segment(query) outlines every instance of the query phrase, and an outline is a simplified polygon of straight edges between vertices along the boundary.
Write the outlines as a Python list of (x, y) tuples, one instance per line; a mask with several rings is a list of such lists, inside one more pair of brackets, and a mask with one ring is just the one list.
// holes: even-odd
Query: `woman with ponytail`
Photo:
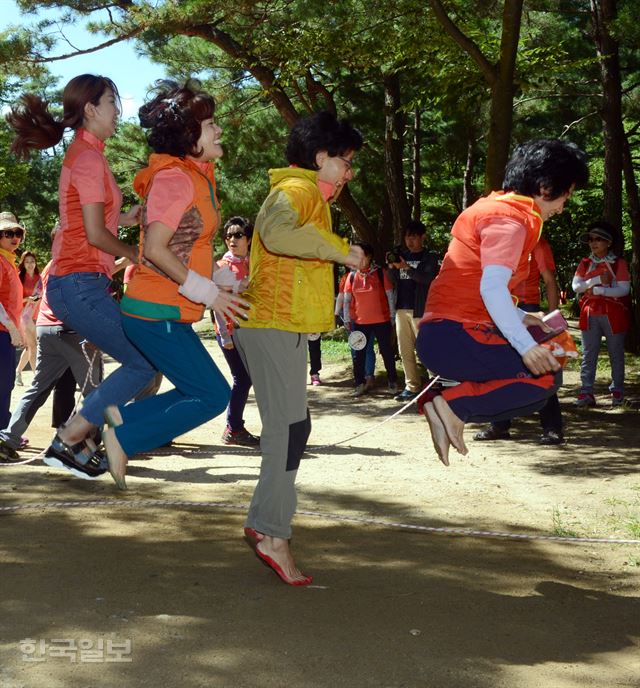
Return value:
[(124, 256), (134, 262), (138, 259), (136, 247), (124, 243), (117, 237), (118, 227), (137, 224), (140, 207), (135, 205), (128, 213), (121, 214), (122, 196), (104, 155), (105, 141), (115, 133), (119, 114), (119, 95), (115, 84), (107, 77), (85, 74), (73, 78), (63, 89), (63, 117), (57, 120), (49, 111), (48, 104), (36, 95), (25, 95), (6, 117), (16, 134), (11, 150), (21, 157), (27, 157), (32, 150), (49, 148), (60, 142), (66, 129), (71, 129), (75, 135), (65, 154), (59, 184), (60, 230), (56, 233), (47, 288), (47, 299), (52, 311), (68, 327), (123, 364), (84, 400), (83, 408), (57, 431), (44, 459), (48, 465), (63, 468), (82, 478), (94, 479), (106, 471), (106, 463), (95, 451), (95, 445), (86, 439), (103, 424), (105, 407), (114, 404), (127, 403), (153, 377), (155, 370), (124, 335), (118, 305), (107, 292), (116, 256)]

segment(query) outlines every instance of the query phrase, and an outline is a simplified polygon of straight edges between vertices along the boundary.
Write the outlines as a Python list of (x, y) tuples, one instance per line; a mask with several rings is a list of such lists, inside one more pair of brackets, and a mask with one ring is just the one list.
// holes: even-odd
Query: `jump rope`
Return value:
[[(496, 539), (522, 541), (548, 541), (569, 544), (599, 544), (640, 545), (640, 539), (630, 539), (606, 537), (588, 537), (551, 535), (540, 533), (522, 533), (449, 527), (440, 527), (392, 521), (367, 517), (350, 516), (337, 513), (306, 510), (297, 510), (297, 515), (327, 520), (434, 534), (485, 539)], [(140, 508), (211, 508), (231, 510), (246, 513), (248, 506), (225, 502), (180, 500), (159, 500), (155, 499), (127, 500), (104, 499), (48, 502), (0, 506), (0, 515), (30, 510), (47, 510), (59, 508), (94, 508), (99, 507)], [(458, 383), (443, 380), (436, 375), (421, 392), (391, 415), (344, 439), (325, 445), (312, 445), (307, 448), (314, 451), (332, 448), (361, 437), (389, 422), (406, 411), (414, 404), (420, 404), (428, 395), (429, 390), (438, 382), (445, 385)], [(90, 357), (87, 352), (88, 342), (84, 339), (81, 344), (83, 354), (88, 364), (87, 373), (73, 412), (77, 412), (82, 395), (88, 383), (95, 388), (97, 384), (93, 379), (93, 367), (98, 351), (94, 349)], [(4, 467), (30, 464), (44, 457), (46, 449), (28, 460), (0, 465)], [(357, 343), (356, 347), (364, 348), (366, 341)]]

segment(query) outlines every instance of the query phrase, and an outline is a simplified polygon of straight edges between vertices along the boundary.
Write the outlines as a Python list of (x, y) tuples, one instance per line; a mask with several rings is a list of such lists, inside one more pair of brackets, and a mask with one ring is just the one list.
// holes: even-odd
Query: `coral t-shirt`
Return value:
[(520, 304), (521, 303), (532, 305), (540, 303), (540, 281), (541, 273), (547, 270), (555, 271), (555, 264), (551, 248), (547, 240), (541, 237), (538, 243), (532, 252), (530, 261), (529, 274), (526, 280), (522, 282), (514, 288), (513, 295), (517, 297)]
[(89, 244), (82, 216), (82, 206), (97, 203), (104, 203), (105, 228), (116, 237), (122, 200), (122, 194), (116, 183), (103, 152), (105, 143), (86, 130), (80, 128), (65, 155), (59, 181), (59, 200), (60, 228), (56, 233), (52, 249), (53, 261), (50, 274), (59, 276), (80, 272), (99, 272), (111, 277), (115, 260), (113, 256)]
[(40, 307), (36, 322), (36, 326), (55, 326), (63, 324), (54, 314), (48, 303), (46, 286), (52, 263), (51, 260), (42, 271), (40, 277), (43, 285), (42, 298), (40, 302)]
[[(351, 318), (355, 323), (364, 325), (384, 322), (390, 320), (390, 314), (386, 291), (393, 289), (385, 269), (376, 268), (365, 272), (358, 271), (350, 274), (347, 278), (344, 285), (344, 294), (351, 294), (351, 305), (350, 310)], [(382, 282), (380, 278), (382, 273)]]

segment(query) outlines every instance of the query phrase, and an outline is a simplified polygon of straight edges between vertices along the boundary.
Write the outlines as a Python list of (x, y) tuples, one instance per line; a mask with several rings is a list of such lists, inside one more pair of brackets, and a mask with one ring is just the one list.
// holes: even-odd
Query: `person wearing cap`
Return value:
[(572, 282), (572, 288), (579, 297), (580, 311), (580, 326), (583, 349), (583, 357), (581, 367), (581, 389), (574, 403), (576, 407), (592, 407), (596, 405), (594, 386), (598, 356), (602, 338), (606, 340), (611, 369), (612, 382), (609, 387), (612, 407), (623, 405), (625, 371), (624, 350), (625, 336), (630, 324), (630, 276), (627, 262), (618, 255), (614, 247), (621, 234), (609, 223), (601, 220), (591, 224), (586, 232), (581, 237), (581, 242), (589, 244), (590, 254), (580, 261)]
[(25, 231), (11, 212), (0, 212), (0, 427), (5, 427), (9, 420), (11, 395), (15, 382), (16, 360), (16, 348), (23, 344), (19, 326), (23, 300), (23, 288), (17, 270), (15, 253), (24, 237)]

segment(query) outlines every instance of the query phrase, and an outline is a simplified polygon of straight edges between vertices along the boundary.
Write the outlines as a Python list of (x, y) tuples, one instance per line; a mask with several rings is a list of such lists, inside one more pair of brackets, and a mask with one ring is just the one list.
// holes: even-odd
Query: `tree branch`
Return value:
[(92, 53), (123, 41), (128, 40), (138, 35), (143, 31), (145, 27), (137, 27), (124, 35), (122, 35), (90, 48), (82, 50), (76, 50), (70, 53), (57, 56), (43, 57), (35, 57), (27, 61), (35, 64), (52, 62), (67, 59), (74, 56)]
[(496, 67), (490, 63), (477, 44), (459, 29), (459, 28), (450, 18), (440, 0), (429, 0), (429, 3), (437, 19), (450, 36), (476, 63), (490, 86), (496, 81), (497, 73)]

